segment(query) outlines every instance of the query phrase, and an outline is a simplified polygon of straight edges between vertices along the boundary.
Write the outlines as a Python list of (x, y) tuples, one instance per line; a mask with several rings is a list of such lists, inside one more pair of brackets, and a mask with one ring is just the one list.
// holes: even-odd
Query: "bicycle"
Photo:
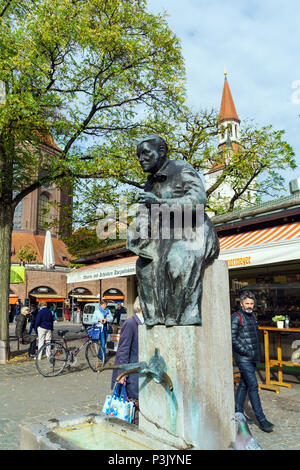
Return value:
[[(98, 336), (99, 339), (92, 339), (91, 332), (93, 328), (89, 328), (84, 336), (80, 338), (76, 337), (69, 338), (65, 338), (66, 333), (70, 330), (58, 330), (57, 333), (63, 340), (63, 344), (56, 340), (47, 341), (38, 351), (36, 357), (36, 367), (39, 373), (45, 377), (51, 377), (58, 376), (65, 368), (68, 364), (69, 367), (76, 362), (76, 357), (86, 344), (85, 356), (90, 368), (95, 372), (104, 365), (105, 361), (104, 357), (105, 357), (103, 349), (100, 343), (100, 337)], [(68, 347), (68, 343), (79, 339), (84, 339), (83, 343), (72, 353)]]

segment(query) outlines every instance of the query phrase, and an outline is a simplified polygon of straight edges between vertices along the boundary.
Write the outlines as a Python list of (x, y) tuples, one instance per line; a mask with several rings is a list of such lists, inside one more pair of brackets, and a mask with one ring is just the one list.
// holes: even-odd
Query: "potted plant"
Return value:
[(272, 320), (273, 321), (277, 323), (277, 327), (280, 328), (284, 328), (284, 324), (285, 316), (281, 315), (277, 315), (273, 317)]

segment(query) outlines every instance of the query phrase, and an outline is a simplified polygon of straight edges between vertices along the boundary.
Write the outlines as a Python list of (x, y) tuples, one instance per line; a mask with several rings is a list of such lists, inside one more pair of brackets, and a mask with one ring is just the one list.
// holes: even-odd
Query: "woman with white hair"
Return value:
[[(140, 299), (136, 298), (133, 309), (134, 309), (134, 314), (124, 322), (121, 330), (119, 342), (115, 360), (115, 364), (125, 364), (138, 362), (138, 326), (144, 324), (144, 319), (139, 300)], [(125, 383), (128, 399), (138, 399), (138, 374), (131, 374), (124, 377), (118, 382), (121, 384)], [(114, 388), (116, 377), (123, 372), (121, 369), (113, 370), (111, 387)]]
[(27, 316), (29, 315), (29, 307), (24, 306), (23, 308), (22, 306), (20, 313), (17, 317), (16, 324), (16, 331), (15, 333), (17, 338), (20, 343), (29, 344), (30, 344), (29, 349), (29, 355), (30, 357), (34, 357), (35, 353), (36, 343), (36, 337), (33, 335), (26, 333)]

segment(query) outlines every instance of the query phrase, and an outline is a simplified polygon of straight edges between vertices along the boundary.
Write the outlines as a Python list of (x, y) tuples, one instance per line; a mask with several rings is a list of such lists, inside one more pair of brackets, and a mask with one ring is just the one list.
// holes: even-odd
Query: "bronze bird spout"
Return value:
[(126, 375), (134, 373), (138, 373), (142, 375), (151, 376), (157, 383), (166, 382), (168, 386), (170, 391), (173, 391), (173, 385), (171, 379), (165, 371), (166, 366), (165, 362), (161, 356), (160, 356), (158, 348), (155, 348), (155, 353), (150, 359), (148, 365), (146, 361), (136, 363), (126, 364), (120, 364), (105, 366), (98, 369), (99, 373), (105, 370), (114, 369), (123, 369), (124, 371), (116, 378), (116, 382)]

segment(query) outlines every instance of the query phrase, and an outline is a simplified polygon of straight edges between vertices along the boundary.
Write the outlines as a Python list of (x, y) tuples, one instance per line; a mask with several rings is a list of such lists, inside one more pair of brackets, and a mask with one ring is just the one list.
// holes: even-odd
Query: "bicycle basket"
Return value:
[(99, 340), (101, 331), (101, 328), (93, 327), (88, 330), (88, 334), (91, 339), (94, 340)]

